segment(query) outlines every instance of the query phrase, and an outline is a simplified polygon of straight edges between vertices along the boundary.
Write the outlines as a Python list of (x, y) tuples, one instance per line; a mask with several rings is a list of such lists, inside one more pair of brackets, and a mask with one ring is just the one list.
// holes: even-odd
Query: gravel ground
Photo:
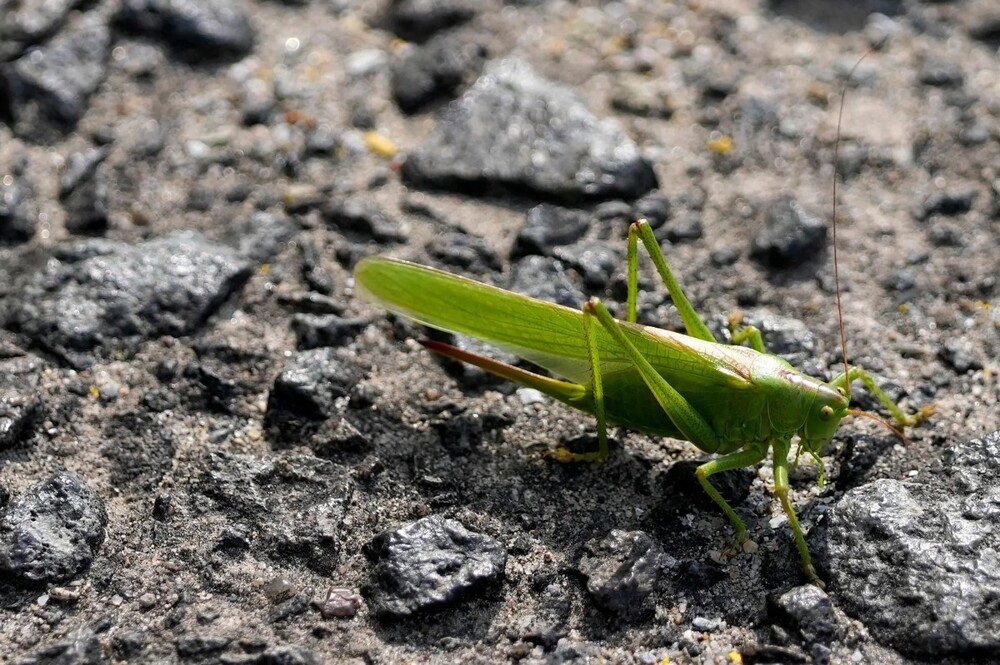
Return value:
[[(61, 0), (0, 2), (0, 663), (724, 663), (988, 662), (1000, 651), (1000, 435), (996, 434), (1000, 345), (996, 276), (1000, 230), (1000, 11), (993, 0), (909, 1), (732, 0), (710, 3), (416, 0)], [(768, 347), (813, 376), (829, 379), (841, 365), (829, 230), (839, 90), (859, 58), (848, 88), (839, 155), (839, 247), (848, 353), (911, 412), (933, 404), (935, 416), (900, 439), (873, 421), (849, 420), (825, 453), (826, 486), (806, 462), (792, 473), (793, 494), (827, 591), (807, 584), (772, 489), (772, 465), (725, 474), (718, 483), (748, 523), (751, 541), (737, 556), (724, 556), (732, 528), (694, 482), (692, 468), (704, 455), (690, 444), (617, 430), (608, 462), (590, 465), (555, 464), (546, 451), (594, 444), (593, 420), (527, 390), (437, 360), (413, 341), (430, 333), (354, 297), (351, 269), (361, 257), (378, 254), (406, 258), (578, 308), (588, 294), (623, 302), (627, 223), (647, 216), (695, 307), (721, 335), (734, 312), (762, 327)], [(641, 321), (676, 330), (681, 323), (652, 270), (642, 265)], [(858, 388), (861, 407), (879, 408)]]

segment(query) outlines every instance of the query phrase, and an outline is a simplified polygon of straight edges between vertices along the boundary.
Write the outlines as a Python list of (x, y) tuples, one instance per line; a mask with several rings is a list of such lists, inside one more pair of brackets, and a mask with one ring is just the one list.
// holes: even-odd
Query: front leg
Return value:
[(899, 424), (904, 427), (912, 427), (929, 418), (933, 413), (933, 406), (924, 406), (916, 415), (908, 415), (876, 384), (873, 378), (868, 372), (857, 366), (851, 366), (846, 374), (842, 372), (829, 383), (831, 387), (842, 389), (849, 397), (850, 393), (849, 385), (854, 381), (860, 379), (865, 387), (874, 394), (879, 401), (892, 415)]
[(788, 465), (787, 457), (791, 445), (787, 440), (773, 443), (774, 492), (777, 496), (788, 519), (793, 533), (794, 541), (800, 555), (803, 569), (810, 582), (821, 588), (825, 586), (814, 568), (802, 528), (789, 498)]
[(763, 460), (767, 451), (767, 444), (757, 444), (746, 449), (732, 453), (700, 465), (696, 470), (697, 479), (705, 491), (722, 510), (734, 526), (736, 539), (736, 544), (731, 553), (735, 554), (746, 540), (746, 526), (744, 522), (708, 479), (711, 475), (729, 470), (752, 466)]

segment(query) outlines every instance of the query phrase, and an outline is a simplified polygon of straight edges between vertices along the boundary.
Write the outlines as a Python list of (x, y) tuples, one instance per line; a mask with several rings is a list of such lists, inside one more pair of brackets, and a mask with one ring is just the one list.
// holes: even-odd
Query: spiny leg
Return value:
[(631, 323), (636, 321), (637, 273), (637, 240), (641, 239), (669, 293), (673, 302), (681, 317), (688, 335), (707, 341), (717, 341), (704, 322), (691, 305), (667, 264), (659, 244), (646, 220), (640, 220), (630, 225), (628, 244), (628, 319)]
[(627, 354), (646, 385), (652, 393), (661, 407), (685, 438), (706, 452), (716, 452), (721, 444), (716, 434), (704, 419), (666, 379), (657, 372), (650, 363), (626, 337), (618, 323), (598, 298), (591, 298), (584, 307), (584, 315), (593, 314), (615, 341)]
[(820, 579), (812, 563), (811, 558), (802, 528), (789, 498), (788, 465), (787, 458), (790, 446), (787, 440), (773, 443), (774, 490), (780, 501), (783, 509), (789, 520), (796, 547), (799, 552), (804, 572), (812, 583), (822, 588), (824, 584)]
[(905, 427), (915, 426), (932, 415), (934, 409), (926, 406), (913, 416), (908, 416), (875, 382), (873, 378), (868, 372), (857, 366), (852, 366), (846, 375), (842, 372), (828, 384), (835, 388), (840, 388), (849, 393), (849, 385), (855, 380), (860, 379), (865, 387), (874, 394), (881, 404), (889, 411), (899, 424)]
[(583, 322), (584, 334), (587, 342), (591, 367), (592, 385), (594, 404), (594, 412), (596, 417), (599, 446), (598, 451), (586, 453), (575, 453), (564, 448), (559, 448), (554, 455), (559, 462), (583, 462), (602, 461), (607, 458), (609, 451), (603, 385), (600, 367), (600, 359), (596, 339), (593, 333), (593, 314), (585, 304), (583, 310)]
[(732, 453), (700, 465), (695, 471), (699, 482), (705, 491), (722, 510), (733, 525), (735, 530), (736, 544), (729, 553), (735, 554), (740, 546), (746, 541), (746, 526), (744, 522), (709, 480), (710, 476), (725, 471), (754, 465), (763, 460), (766, 455), (767, 449), (767, 444), (758, 444), (746, 449)]

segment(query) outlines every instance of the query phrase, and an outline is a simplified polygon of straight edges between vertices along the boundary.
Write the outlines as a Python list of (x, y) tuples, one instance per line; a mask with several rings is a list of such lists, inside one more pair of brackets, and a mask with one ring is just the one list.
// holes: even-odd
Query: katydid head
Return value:
[(843, 390), (822, 383), (816, 388), (815, 397), (800, 431), (800, 449), (813, 454), (819, 454), (823, 446), (832, 439), (839, 426), (842, 419), (849, 414), (849, 399)]

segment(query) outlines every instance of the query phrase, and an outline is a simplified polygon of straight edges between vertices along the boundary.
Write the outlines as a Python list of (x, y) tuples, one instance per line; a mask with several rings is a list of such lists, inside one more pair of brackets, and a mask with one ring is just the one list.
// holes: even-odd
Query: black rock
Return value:
[(513, 269), (510, 290), (535, 298), (563, 305), (575, 309), (581, 309), (587, 298), (582, 291), (570, 281), (560, 261), (546, 257), (536, 256), (528, 256), (515, 264)]
[(37, 421), (37, 416), (40, 411), (41, 400), (35, 393), (0, 389), (0, 451), (15, 445), (27, 437), (31, 431), (33, 423)]
[(89, 567), (104, 538), (107, 516), (103, 500), (73, 472), (64, 471), (34, 486), (8, 506), (0, 517), (0, 570), (25, 583), (45, 583), (65, 581), (76, 576)]
[(18, 444), (29, 437), (42, 412), (42, 399), (36, 391), (38, 380), (44, 364), (36, 358), (28, 356), (0, 359), (0, 451)]
[(591, 198), (637, 198), (657, 185), (651, 165), (641, 156), (635, 143), (612, 121), (602, 121), (590, 113), (572, 90), (539, 77), (529, 66), (513, 58), (490, 64), (474, 86), (461, 98), (448, 106), (429, 139), (403, 163), (403, 176), (413, 184), (473, 191), (494, 186), (568, 200)]
[(587, 590), (598, 606), (626, 620), (636, 620), (650, 616), (653, 610), (652, 597), (664, 573), (664, 569), (676, 565), (676, 561), (664, 553), (658, 542), (644, 532), (612, 530), (605, 539), (588, 547), (590, 555), (581, 560), (580, 569), (587, 578)]
[(946, 222), (940, 222), (932, 225), (928, 231), (928, 237), (932, 244), (937, 247), (963, 247), (966, 243), (965, 235), (960, 227)]
[(492, 538), (468, 530), (458, 522), (434, 515), (414, 522), (393, 532), (380, 535), (371, 543), (370, 550), (377, 562), (374, 584), (370, 590), (372, 610), (383, 619), (403, 618), (450, 606), (482, 587), (503, 579), (507, 556), (503, 545)]
[(318, 315), (312, 314), (295, 314), (291, 321), (291, 328), (297, 339), (297, 348), (301, 350), (312, 349), (322, 347), (338, 347), (342, 346), (355, 337), (371, 323), (370, 319), (356, 318), (344, 318), (335, 314)]
[(98, 633), (102, 628), (99, 623), (95, 626), (84, 626), (74, 630), (59, 640), (48, 644), (31, 656), (19, 660), (18, 662), (33, 665), (104, 665), (112, 662), (106, 652), (106, 641)]
[(71, 10), (76, 6), (81, 4), (81, 0), (48, 0), (44, 2), (28, 2), (6, 3), (2, 10), (4, 14), (3, 20), (0, 24), (0, 61), (15, 59), (28, 47), (41, 41), (48, 36), (64, 23)]
[(441, 263), (473, 274), (482, 275), (500, 270), (502, 266), (499, 256), (484, 239), (464, 232), (456, 231), (436, 234), (427, 244), (426, 248), (429, 255)]
[(484, 431), (483, 419), (477, 414), (462, 413), (435, 424), (443, 446), (452, 455), (466, 455), (479, 447), (482, 443)]
[(959, 191), (940, 193), (929, 196), (925, 202), (920, 219), (925, 220), (935, 215), (946, 216), (957, 216), (962, 215), (970, 211), (978, 193), (974, 189), (965, 191)]
[(474, 43), (462, 43), (453, 35), (443, 35), (433, 39), (426, 45), (415, 48), (393, 63), (391, 70), (391, 83), (392, 95), (400, 109), (406, 113), (415, 113), (434, 101), (450, 97), (465, 84), (474, 80), (482, 68), (486, 55), (485, 48)]
[(299, 244), (301, 252), (303, 268), (303, 278), (312, 290), (325, 295), (330, 295), (335, 290), (335, 281), (325, 265), (325, 254), (322, 248), (315, 242), (304, 241)]
[(671, 217), (672, 207), (670, 201), (661, 191), (652, 191), (634, 202), (633, 211), (634, 221), (641, 219), (646, 219), (652, 229), (656, 229), (662, 226)]
[(268, 649), (257, 658), (254, 662), (258, 665), (322, 665), (323, 661), (317, 656), (313, 650), (307, 647), (295, 645), (280, 645)]
[(753, 239), (751, 247), (751, 256), (760, 262), (772, 268), (782, 269), (797, 266), (817, 256), (824, 246), (826, 235), (826, 221), (806, 211), (794, 199), (782, 197), (768, 205), (764, 212), (763, 226)]
[(101, 167), (109, 151), (107, 147), (96, 147), (83, 152), (72, 154), (61, 177), (59, 198), (67, 212), (66, 227), (72, 234), (99, 234), (106, 230), (108, 222), (107, 212), (108, 178)]
[(580, 240), (589, 229), (589, 215), (581, 210), (565, 208), (547, 204), (540, 204), (530, 209), (527, 214), (525, 224), (516, 237), (511, 253), (512, 260), (533, 254), (551, 256), (554, 248), (559, 245), (566, 245)]
[(246, 260), (255, 263), (261, 263), (269, 261), (283, 249), (288, 241), (297, 233), (299, 229), (295, 222), (286, 215), (262, 211), (257, 211), (242, 223), (234, 228), (230, 236), (238, 245), (240, 256)]
[(951, 62), (938, 59), (934, 59), (924, 63), (919, 73), (920, 82), (925, 85), (941, 87), (957, 87), (962, 85), (964, 81), (964, 76), (961, 65), (956, 62)]
[(40, 345), (76, 367), (88, 367), (97, 357), (106, 357), (117, 349), (132, 350), (141, 341), (161, 335), (182, 335), (190, 333), (203, 323), (225, 299), (250, 276), (250, 265), (242, 260), (234, 250), (208, 243), (196, 232), (179, 232), (137, 245), (95, 240), (63, 246), (38, 274), (28, 276), (13, 308), (12, 324)]
[(33, 189), (21, 174), (13, 175), (9, 185), (4, 179), (0, 178), (0, 244), (24, 242), (32, 238), (35, 232), (36, 222), (36, 216), (30, 208), (30, 200), (33, 195)]
[(700, 217), (692, 214), (679, 217), (664, 225), (662, 230), (658, 235), (675, 244), (697, 240), (703, 237), (704, 230)]
[(213, 656), (224, 650), (233, 641), (232, 637), (217, 635), (186, 635), (175, 639), (176, 654), (182, 658), (203, 658)]
[(1000, 562), (994, 554), (1000, 545), (1000, 431), (956, 446), (945, 454), (943, 471), (915, 481), (883, 479), (849, 490), (810, 535), (811, 547), (838, 606), (860, 619), (874, 638), (921, 659), (953, 657), (963, 660), (992, 659), (1000, 648), (1000, 616), (994, 608), (1000, 594)]
[(290, 417), (318, 420), (330, 417), (337, 412), (335, 400), (347, 396), (362, 377), (356, 366), (345, 361), (333, 348), (318, 348), (300, 352), (288, 360), (275, 381), (269, 396), (266, 419), (270, 421)]
[(437, 32), (466, 22), (475, 16), (477, 4), (466, 0), (391, 0), (386, 12), (386, 20), (391, 30), (404, 39), (420, 43), (427, 41)]
[(966, 339), (962, 337), (948, 339), (938, 351), (937, 355), (940, 360), (957, 372), (962, 373), (983, 369), (983, 363), (972, 344)]
[(290, 560), (299, 561), (310, 569), (329, 576), (337, 567), (344, 520), (354, 487), (349, 471), (342, 466), (313, 456), (287, 455), (252, 456), (214, 453), (208, 459), (209, 472), (193, 481), (192, 492), (211, 497), (219, 508), (231, 519), (230, 525), (256, 534), (250, 545), (251, 551), (286, 566)]
[(815, 585), (809, 584), (792, 588), (777, 598), (776, 604), (794, 625), (808, 644), (816, 643), (829, 644), (834, 638), (838, 630), (838, 626), (832, 602), (827, 594)]
[(332, 200), (322, 207), (321, 213), (325, 222), (332, 227), (342, 232), (359, 235), (380, 242), (402, 242), (406, 240), (406, 236), (398, 221), (361, 198), (357, 197), (344, 200)]
[[(738, 327), (753, 326), (760, 330), (765, 347), (769, 353), (781, 356), (800, 369), (805, 369), (808, 363), (816, 358), (819, 346), (817, 338), (813, 331), (800, 320), (776, 315), (763, 310), (750, 310), (743, 313), (742, 321)], [(720, 326), (721, 336), (717, 335), (719, 339), (731, 340), (731, 334), (728, 327)]]
[(245, 55), (251, 51), (255, 40), (255, 31), (251, 21), (241, 5), (230, 0), (123, 0), (117, 19), (122, 28), (129, 32), (156, 37), (178, 50), (186, 57), (196, 60), (215, 60), (221, 57), (237, 57)]
[[(704, 461), (685, 460), (671, 464), (659, 479), (658, 484), (664, 488), (664, 495), (668, 495), (670, 503), (680, 505), (695, 505), (703, 510), (718, 511), (718, 507), (698, 482), (695, 471)], [(728, 503), (734, 506), (741, 504), (749, 494), (751, 485), (756, 475), (755, 470), (750, 468), (739, 468), (715, 474), (710, 477), (710, 481)], [(682, 495), (684, 500), (676, 498)]]
[(564, 263), (575, 269), (582, 276), (584, 284), (587, 288), (596, 290), (606, 288), (618, 272), (623, 271), (625, 264), (625, 254), (622, 248), (610, 246), (607, 242), (594, 240), (595, 241), (584, 241), (564, 247), (554, 248), (553, 255)]
[(8, 90), (10, 110), (14, 120), (14, 130), (19, 135), (33, 141), (44, 142), (57, 140), (74, 128), (87, 109), (89, 98), (105, 78), (107, 70), (107, 59), (111, 43), (110, 33), (106, 25), (89, 17), (72, 25), (43, 46), (36, 48), (6, 69), (6, 86)]

